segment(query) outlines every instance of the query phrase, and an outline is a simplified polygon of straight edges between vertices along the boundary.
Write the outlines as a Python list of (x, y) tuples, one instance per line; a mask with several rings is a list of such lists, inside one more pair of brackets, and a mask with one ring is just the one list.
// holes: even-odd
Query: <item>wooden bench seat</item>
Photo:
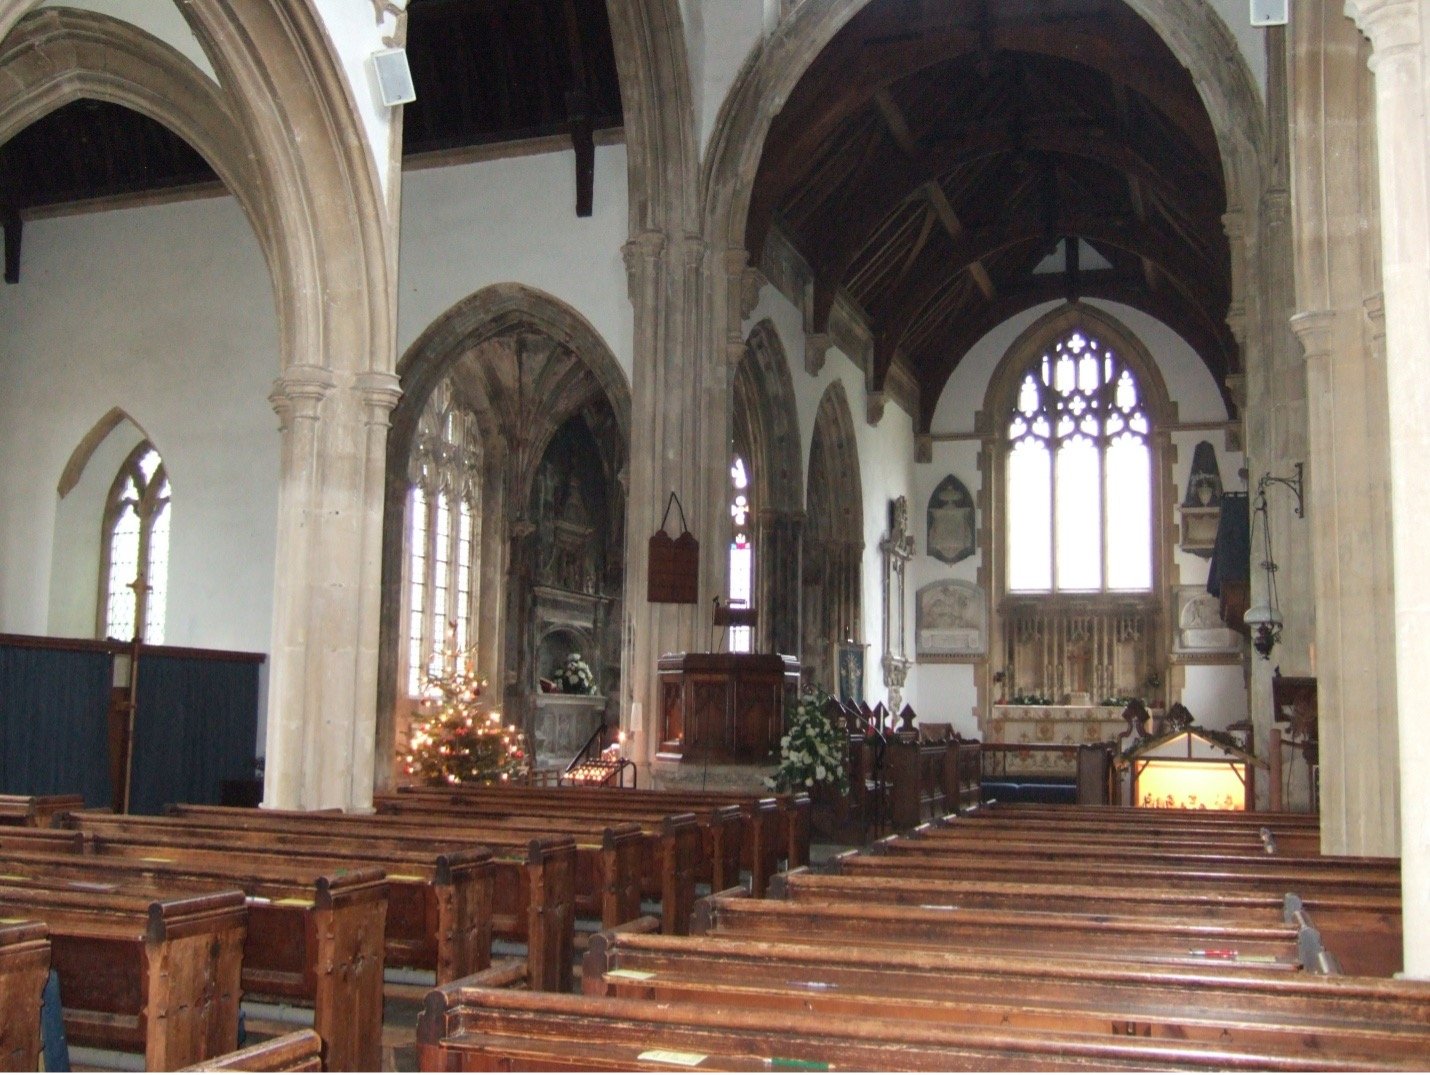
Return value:
[(702, 853), (700, 833), (692, 815), (663, 816), (657, 824), (607, 824), (547, 818), (509, 818), (465, 817), (456, 812), (422, 812), (411, 815), (358, 815), (178, 805), (170, 807), (170, 815), (198, 828), (326, 837), (336, 834), (360, 838), (441, 840), (485, 844), (503, 858), (518, 854), (532, 839), (571, 838), (576, 849), (574, 900), (577, 912), (610, 928), (639, 916), (646, 874), (654, 873), (654, 894), (677, 911), (673, 918), (686, 922), (695, 897), (696, 878)]
[(690, 817), (700, 832), (701, 850), (695, 863), (695, 880), (717, 891), (740, 883), (742, 854), (748, 819), (739, 806), (732, 804), (673, 813), (659, 808), (613, 808), (597, 813), (581, 802), (553, 802), (530, 799), (495, 801), (460, 795), (377, 795), (373, 801), (378, 814), (412, 820), (419, 824), (460, 822), (479, 825), (489, 823), (527, 831), (569, 832), (580, 841), (591, 839), (590, 833), (610, 824), (637, 825), (647, 838), (643, 875), (644, 894), (657, 900), (664, 897), (664, 862), (663, 831), (667, 820)]
[(26, 795), (0, 794), (0, 826), (9, 825), (39, 828), (47, 828), (51, 826), (55, 817), (62, 813), (84, 808), (85, 803), (82, 795)]
[[(1019, 992), (1009, 995), (996, 957), (979, 972), (930, 959), (922, 952), (893, 953), (886, 963), (879, 943), (843, 947), (844, 960), (818, 945), (767, 945), (721, 948), (717, 938), (647, 938), (631, 934), (604, 933), (594, 937), (583, 967), (584, 994), (706, 1006), (741, 1006), (772, 1012), (797, 1011), (823, 1012), (835, 1018), (878, 1011), (891, 1020), (932, 1022), (1194, 1041), (1339, 1058), (1350, 1066), (1384, 1057), (1430, 1059), (1430, 983), (1402, 989), (1346, 989), (1379, 1001), (1375, 1017), (1364, 1004), (1353, 1020), (1343, 1014), (1336, 989), (1304, 990), (1288, 984), (1309, 976), (1267, 976), (1230, 980), (1209, 1004), (1198, 986), (1215, 988), (1213, 976), (1178, 972), (1142, 974), (1138, 989), (1104, 988), (1098, 971), (1123, 971), (1073, 959), (1020, 974)], [(1270, 1010), (1266, 1001), (1284, 991), (1277, 1011)], [(851, 949), (867, 958), (860, 964), (846, 958)], [(1294, 997), (1298, 1010), (1287, 1010), (1286, 997)], [(1362, 981), (1337, 977), (1336, 985)], [(1371, 987), (1397, 985), (1371, 980)]]
[(740, 808), (749, 828), (742, 847), (741, 866), (751, 872), (753, 894), (762, 895), (765, 882), (779, 869), (782, 858), (787, 869), (809, 864), (811, 802), (807, 794), (717, 792), (575, 787), (540, 788), (528, 787), (435, 788), (407, 785), (399, 787), (394, 796), (380, 798), (382, 802), (395, 797), (455, 798), (469, 802), (548, 802), (569, 810), (572, 803), (587, 807), (594, 817), (606, 817), (610, 811), (628, 808), (661, 810), (668, 813), (700, 812), (733, 804)]
[(1291, 968), (1300, 967), (1298, 929), (1282, 924), (1219, 924), (1190, 919), (1152, 919), (1140, 916), (877, 905), (849, 902), (801, 902), (758, 900), (721, 893), (698, 901), (692, 933), (794, 942), (834, 937), (877, 937), (881, 945), (934, 948), (971, 948), (1024, 953), (1083, 954), (1090, 959), (1205, 965), (1226, 960), (1231, 952), (1235, 959)]
[(244, 895), (236, 890), (166, 898), (0, 883), (0, 917), (43, 921), (49, 934), (51, 963), (60, 980), (67, 1036), (72, 1043), (142, 1053), (147, 1071), (167, 1071), (235, 1048), (237, 1038), (242, 950), (248, 914)]
[[(1196, 814), (1184, 814), (1172, 819), (1141, 819), (1115, 816), (1102, 820), (1082, 812), (1063, 818), (1027, 816), (1009, 811), (984, 809), (960, 816), (946, 817), (935, 823), (960, 832), (1003, 833), (1046, 837), (1052, 831), (1075, 838), (1144, 840), (1149, 839), (1171, 839), (1196, 843), (1208, 843), (1231, 839), (1251, 843), (1258, 842), (1271, 853), (1309, 856), (1321, 854), (1319, 828), (1287, 824), (1281, 815), (1245, 815), (1249, 819), (1231, 823), (1203, 820)], [(1149, 815), (1163, 812), (1146, 810)]]
[(247, 933), (243, 941), (241, 983), (247, 999), (269, 998), (313, 1008), (313, 1025), (323, 1039), (329, 1065), (338, 1070), (366, 1070), (380, 1064), (383, 999), (383, 931), (388, 885), (380, 869), (350, 870), (334, 876), (317, 876), (309, 869), (264, 865), (259, 873), (251, 872), (255, 865), (234, 854), (232, 869), (188, 869), (176, 862), (100, 859), (92, 856), (4, 858), (0, 863), (6, 885), (84, 895), (106, 893), (141, 899), (161, 899), (214, 890), (220, 884), (244, 888), (247, 899)]
[(182, 1069), (188, 1071), (302, 1072), (322, 1071), (322, 1038), (312, 1029), (303, 1029), (266, 1040)]
[[(351, 868), (376, 867), (399, 877), (418, 875), (439, 855), (483, 850), (470, 835), (443, 830), (428, 835), (346, 823), (371, 820), (339, 814), (312, 814), (303, 825), (239, 826), (221, 823), (205, 824), (177, 817), (140, 818), (84, 813), (69, 818), (89, 837), (94, 854), (138, 858), (180, 853), (190, 860), (201, 854), (220, 862), (225, 854), (269, 855), (305, 860), (309, 866)], [(570, 989), (574, 953), (576, 842), (568, 836), (542, 839), (509, 839), (505, 846), (492, 849), (493, 887), (492, 932), (526, 943), (536, 989)]]
[[(421, 1070), (766, 1070), (784, 1067), (868, 1070), (1024, 1070), (1053, 1067), (1095, 1070), (1343, 1070), (1347, 1063), (1294, 1051), (1253, 1050), (1206, 1043), (1056, 1031), (899, 1021), (887, 1018), (883, 1008), (832, 1019), (822, 1012), (782, 1011), (776, 1014), (734, 1006), (669, 1003), (618, 998), (540, 994), (453, 984), (430, 994), (417, 1031)], [(1378, 1059), (1355, 1065), (1367, 1069), (1414, 1069), (1421, 1059), (1407, 1061)]]
[(40, 1050), (40, 1015), (43, 991), (50, 968), (50, 947), (47, 928), (43, 922), (23, 919), (9, 920), (0, 920), (0, 1070), (34, 1072), (37, 1068)]
[[(432, 970), (439, 982), (469, 975), (490, 963), (495, 869), (490, 852), (484, 848), (459, 849), (455, 847), (433, 853), (415, 851), (401, 863), (386, 862), (381, 865), (389, 883), (385, 937), (386, 965)], [(301, 867), (270, 845), (254, 849), (251, 857), (236, 857), (232, 850), (204, 851), (180, 840), (182, 854), (175, 869), (195, 877), (229, 882), (243, 888), (250, 895), (261, 895), (264, 883), (304, 881), (310, 885), (319, 872), (362, 868), (367, 864), (348, 861), (305, 862)], [(162, 839), (141, 846), (150, 853), (134, 857), (157, 865), (172, 848)], [(0, 856), (13, 859), (25, 854), (14, 841), (12, 851), (0, 845)], [(111, 846), (103, 841), (78, 848), (92, 853)], [(84, 833), (74, 832), (83, 842)]]

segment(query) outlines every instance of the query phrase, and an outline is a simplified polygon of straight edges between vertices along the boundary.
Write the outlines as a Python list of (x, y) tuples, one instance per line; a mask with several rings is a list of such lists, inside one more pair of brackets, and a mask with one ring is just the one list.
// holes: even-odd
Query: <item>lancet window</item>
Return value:
[(101, 628), (105, 637), (128, 641), (137, 638), (154, 645), (164, 641), (171, 510), (170, 483), (159, 453), (147, 440), (139, 444), (121, 466), (107, 498), (102, 543)]

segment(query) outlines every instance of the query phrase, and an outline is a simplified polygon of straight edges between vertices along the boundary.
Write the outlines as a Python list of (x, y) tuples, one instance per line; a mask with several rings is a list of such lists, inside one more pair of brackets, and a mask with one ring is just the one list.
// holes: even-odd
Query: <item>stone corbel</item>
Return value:
[(932, 435), (927, 433), (920, 433), (915, 436), (915, 463), (928, 464), (932, 462)]
[(639, 302), (644, 281), (650, 278), (658, 267), (666, 246), (666, 236), (658, 231), (648, 230), (640, 233), (622, 245), (622, 256), (627, 271), (628, 295), (633, 304)]
[(827, 353), (833, 342), (829, 332), (815, 332), (805, 334), (805, 343), (804, 366), (806, 372), (812, 376), (817, 376), (822, 370), (826, 361)]
[(880, 391), (870, 391), (866, 398), (866, 421), (870, 426), (877, 427), (883, 418), (887, 400), (885, 392)]
[(331, 371), (325, 367), (305, 364), (294, 364), (286, 368), (275, 381), (269, 399), (280, 420), (280, 429), (287, 431), (295, 419), (314, 421), (318, 419), (321, 405), (337, 385)]
[(1331, 337), (1336, 317), (1335, 312), (1328, 310), (1298, 312), (1290, 318), (1290, 326), (1301, 343), (1307, 362), (1328, 356), (1331, 350)]

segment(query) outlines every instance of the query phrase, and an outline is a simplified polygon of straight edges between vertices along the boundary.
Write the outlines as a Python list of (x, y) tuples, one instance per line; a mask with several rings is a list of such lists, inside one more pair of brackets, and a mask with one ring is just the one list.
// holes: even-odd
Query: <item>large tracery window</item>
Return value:
[(136, 447), (123, 464), (110, 490), (105, 512), (103, 537), (101, 629), (105, 637), (128, 641), (137, 637), (151, 644), (162, 644), (164, 637), (170, 522), (170, 485), (160, 455), (147, 440)]
[(1091, 335), (1075, 329), (1040, 356), (1022, 377), (1007, 428), (1007, 588), (1010, 593), (1097, 592), (1146, 592), (1153, 586), (1152, 515), (1152, 460), (1148, 412), (1136, 378), (1125, 362)]
[(473, 591), (478, 565), (476, 561), (477, 521), (479, 514), (480, 443), (475, 416), (457, 403), (449, 381), (436, 387), (419, 421), (410, 459), (406, 552), (406, 640), (404, 656), (406, 689), (410, 697), (420, 696), (428, 673), (435, 672), (476, 643)]

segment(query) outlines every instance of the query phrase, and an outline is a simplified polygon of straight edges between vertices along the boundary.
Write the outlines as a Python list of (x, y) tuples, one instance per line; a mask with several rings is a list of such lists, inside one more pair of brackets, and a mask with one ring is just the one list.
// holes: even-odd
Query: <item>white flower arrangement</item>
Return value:
[(846, 761), (846, 740), (844, 730), (831, 720), (824, 710), (829, 697), (815, 688), (802, 694), (788, 720), (786, 733), (780, 740), (780, 763), (774, 774), (765, 781), (771, 789), (783, 791), (810, 789), (819, 784), (829, 784), (845, 794), (850, 790)]
[(555, 671), (553, 678), (558, 688), (562, 693), (588, 695), (595, 693), (595, 678), (589, 666), (582, 658), (580, 653), (571, 653), (567, 657), (563, 665)]

